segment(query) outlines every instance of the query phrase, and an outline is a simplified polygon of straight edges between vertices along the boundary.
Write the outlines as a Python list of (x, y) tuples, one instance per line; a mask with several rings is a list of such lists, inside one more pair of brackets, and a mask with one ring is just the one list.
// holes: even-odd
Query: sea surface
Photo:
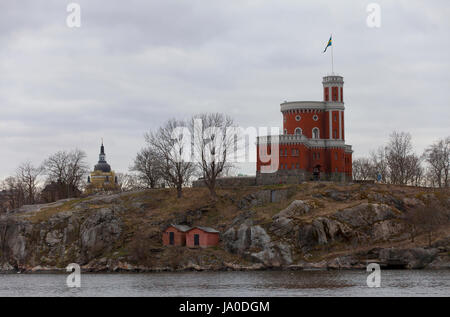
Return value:
[(365, 271), (266, 271), (244, 272), (182, 272), (172, 273), (98, 274), (85, 273), (81, 274), (81, 288), (69, 288), (66, 284), (67, 274), (0, 274), (0, 296), (107, 296), (217, 296), (221, 297), (262, 296), (450, 296), (450, 270), (383, 270), (381, 274), (381, 286), (377, 288), (369, 288), (366, 281), (369, 273)]

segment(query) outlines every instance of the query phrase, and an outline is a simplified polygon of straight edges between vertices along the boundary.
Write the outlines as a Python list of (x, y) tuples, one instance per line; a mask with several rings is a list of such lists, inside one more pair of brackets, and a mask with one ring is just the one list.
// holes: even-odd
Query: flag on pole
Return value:
[(332, 46), (332, 36), (330, 36), (330, 38), (327, 44), (327, 45), (324, 50), (323, 53), (325, 53), (328, 47), (331, 46)]

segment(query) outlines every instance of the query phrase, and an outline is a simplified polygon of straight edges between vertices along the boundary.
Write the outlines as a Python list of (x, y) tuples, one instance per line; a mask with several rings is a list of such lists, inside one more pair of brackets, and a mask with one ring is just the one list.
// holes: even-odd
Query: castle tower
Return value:
[[(343, 77), (334, 74), (325, 76), (322, 81), (323, 89), (323, 101), (296, 101), (284, 102), (280, 104), (280, 110), (283, 116), (283, 135), (279, 135), (279, 167), (277, 172), (272, 175), (264, 175), (260, 173), (261, 165), (267, 165), (259, 161), (257, 156), (257, 179), (260, 184), (269, 183), (298, 182), (311, 179), (350, 180), (352, 176), (351, 164), (352, 160), (352, 153), (351, 146), (345, 144), (344, 121)], [(258, 139), (257, 148), (270, 145), (265, 141)], [(271, 138), (263, 138), (268, 141)]]
[(323, 77), (323, 81), (322, 81), (324, 93), (324, 97), (323, 101), (328, 102), (339, 102), (343, 103), (343, 83), (344, 85), (343, 77), (338, 75), (330, 75)]
[(324, 77), (322, 82), (323, 86), (323, 101), (327, 104), (328, 108), (327, 114), (328, 120), (325, 127), (326, 133), (325, 137), (328, 139), (333, 139), (344, 140), (344, 113), (343, 90), (344, 81), (342, 76), (336, 75), (329, 75)]

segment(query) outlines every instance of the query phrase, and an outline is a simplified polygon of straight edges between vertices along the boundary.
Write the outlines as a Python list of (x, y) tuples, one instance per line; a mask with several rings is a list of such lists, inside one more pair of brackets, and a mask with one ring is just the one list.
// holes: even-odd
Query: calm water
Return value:
[(130, 274), (81, 274), (81, 289), (69, 289), (66, 285), (66, 274), (0, 274), (0, 296), (229, 296), (384, 296), (450, 296), (450, 271), (422, 271), (386, 270), (381, 272), (381, 288), (369, 288), (366, 284), (366, 279), (369, 273), (362, 271), (298, 271), (294, 272), (282, 271), (234, 272), (197, 272)]

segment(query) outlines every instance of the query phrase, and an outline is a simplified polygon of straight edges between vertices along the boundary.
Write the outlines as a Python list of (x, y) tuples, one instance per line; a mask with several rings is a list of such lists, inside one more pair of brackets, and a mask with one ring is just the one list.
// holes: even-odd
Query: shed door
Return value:
[(199, 234), (194, 234), (194, 244), (195, 246), (199, 246)]
[(174, 232), (169, 232), (170, 245), (174, 245)]

